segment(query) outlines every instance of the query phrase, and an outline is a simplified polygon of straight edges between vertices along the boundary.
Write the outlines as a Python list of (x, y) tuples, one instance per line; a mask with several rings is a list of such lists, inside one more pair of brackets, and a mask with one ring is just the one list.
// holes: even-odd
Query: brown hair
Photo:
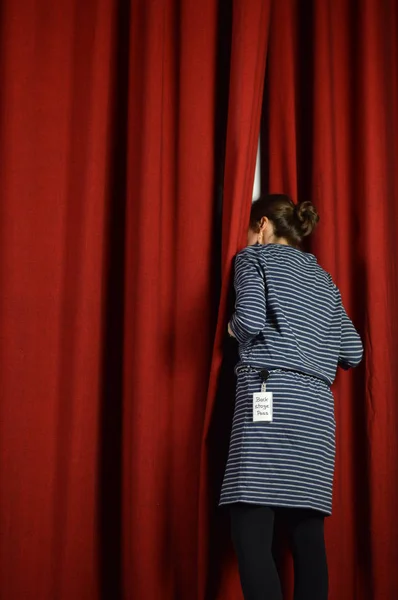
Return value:
[(250, 222), (250, 228), (255, 232), (259, 231), (262, 217), (266, 217), (272, 222), (274, 229), (274, 233), (277, 238), (285, 238), (289, 244), (296, 247), (300, 245), (304, 237), (309, 236), (315, 228), (319, 221), (319, 216), (313, 204), (309, 201), (300, 202), (296, 205), (286, 194), (270, 194), (262, 197), (253, 203), (251, 211)]

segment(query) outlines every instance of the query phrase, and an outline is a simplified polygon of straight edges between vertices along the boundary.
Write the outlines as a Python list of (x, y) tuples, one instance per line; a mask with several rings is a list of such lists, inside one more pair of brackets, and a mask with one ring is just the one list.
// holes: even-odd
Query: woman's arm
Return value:
[(341, 338), (340, 353), (338, 361), (340, 367), (346, 370), (358, 366), (362, 359), (363, 355), (363, 345), (360, 337), (352, 322), (348, 316), (342, 303), (341, 305)]
[(235, 310), (228, 327), (229, 333), (238, 340), (239, 343), (243, 344), (248, 342), (255, 338), (264, 328), (266, 320), (266, 305), (264, 275), (258, 265), (247, 252), (243, 252), (237, 256), (235, 264), (235, 281), (236, 299)]

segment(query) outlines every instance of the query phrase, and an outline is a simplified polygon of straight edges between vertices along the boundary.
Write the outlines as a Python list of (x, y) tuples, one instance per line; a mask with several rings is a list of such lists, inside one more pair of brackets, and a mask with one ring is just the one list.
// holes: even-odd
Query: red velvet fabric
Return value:
[[(347, 308), (364, 337), (366, 355), (358, 372), (339, 376), (335, 387), (338, 434), (334, 513), (327, 526), (332, 600), (379, 600), (398, 596), (397, 443), (398, 304), (395, 235), (398, 223), (398, 183), (397, 2), (393, 0), (269, 0), (233, 0), (229, 90), (220, 78), (218, 33), (229, 29), (222, 17), (226, 5), (212, 0), (145, 0), (2, 1), (0, 10), (0, 596), (6, 600), (191, 599), (237, 600), (242, 598), (229, 538), (227, 513), (216, 509), (233, 409), (235, 347), (225, 341), (233, 256), (245, 242), (262, 104), (263, 188), (314, 200), (322, 217), (312, 248), (340, 285)], [(216, 193), (220, 140), (220, 97), (228, 97), (222, 233), (218, 228)], [(292, 582), (289, 564), (284, 582), (288, 598)], [(222, 270), (221, 299), (217, 277)]]
[(0, 597), (9, 600), (77, 600), (100, 598), (191, 598), (197, 587), (197, 527), (200, 445), (217, 308), (214, 221), (214, 173), (217, 3), (211, 0), (117, 2), (113, 0), (2, 2), (1, 95), (0, 380), (1, 392), (0, 473)]

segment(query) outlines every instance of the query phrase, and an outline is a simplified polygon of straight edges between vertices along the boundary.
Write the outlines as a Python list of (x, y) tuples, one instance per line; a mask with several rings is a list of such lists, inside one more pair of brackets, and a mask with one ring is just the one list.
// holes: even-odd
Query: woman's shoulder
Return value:
[(265, 245), (257, 244), (243, 248), (236, 256), (236, 258), (259, 260), (260, 259), (282, 261), (287, 260), (290, 262), (294, 261), (309, 262), (316, 262), (315, 256), (294, 247), (288, 245), (278, 244), (267, 244)]
[(254, 245), (248, 246), (245, 247), (237, 253), (236, 258), (243, 258), (248, 257), (248, 258), (257, 256), (260, 250), (261, 250), (261, 246), (258, 244)]
[(264, 271), (265, 265), (261, 252), (261, 245), (256, 245), (254, 246), (248, 246), (242, 249), (235, 257), (234, 261), (234, 265), (235, 273), (238, 275), (248, 270), (254, 270), (259, 273), (261, 273)]
[(264, 254), (263, 253), (263, 249), (266, 247), (259, 244), (255, 244), (257, 245), (247, 246), (237, 253), (235, 260), (235, 266), (241, 265), (242, 266), (251, 264), (260, 265), (263, 261)]

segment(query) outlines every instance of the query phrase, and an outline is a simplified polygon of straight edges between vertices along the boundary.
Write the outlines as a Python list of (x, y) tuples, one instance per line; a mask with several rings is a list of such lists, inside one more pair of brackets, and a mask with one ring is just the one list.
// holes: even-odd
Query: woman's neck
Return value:
[(266, 243), (274, 244), (285, 245), (289, 246), (290, 245), (288, 241), (284, 238), (278, 238), (274, 236)]

